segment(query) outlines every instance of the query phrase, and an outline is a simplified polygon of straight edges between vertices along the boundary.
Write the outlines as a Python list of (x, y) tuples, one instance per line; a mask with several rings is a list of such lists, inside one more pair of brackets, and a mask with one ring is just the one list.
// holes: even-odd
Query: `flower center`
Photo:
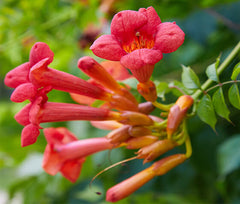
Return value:
[(154, 40), (152, 39), (147, 38), (144, 36), (139, 33), (141, 32), (136, 32), (132, 42), (126, 45), (123, 45), (123, 49), (128, 53), (129, 53), (137, 49), (147, 48), (149, 49), (153, 48), (154, 44)]

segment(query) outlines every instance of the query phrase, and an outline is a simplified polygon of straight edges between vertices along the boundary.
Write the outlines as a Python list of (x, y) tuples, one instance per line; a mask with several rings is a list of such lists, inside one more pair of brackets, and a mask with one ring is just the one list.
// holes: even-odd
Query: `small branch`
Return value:
[[(240, 53), (240, 42), (238, 42), (238, 43), (232, 51), (219, 67), (217, 71), (217, 75), (219, 76), (227, 67), (230, 63), (237, 55), (238, 54)], [(197, 90), (193, 95), (192, 93), (192, 97), (195, 101), (202, 93), (202, 91), (204, 91), (214, 82), (210, 79), (209, 79), (201, 86), (201, 90)]]
[(227, 84), (236, 83), (240, 83), (240, 80), (236, 80), (232, 81), (227, 81), (220, 84), (218, 84), (214, 86), (211, 87), (205, 91), (207, 93), (212, 90), (216, 88)]

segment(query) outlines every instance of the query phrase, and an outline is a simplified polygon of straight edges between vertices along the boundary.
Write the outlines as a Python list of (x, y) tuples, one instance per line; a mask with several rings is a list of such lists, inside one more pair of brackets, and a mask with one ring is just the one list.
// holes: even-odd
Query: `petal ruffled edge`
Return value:
[(161, 22), (161, 20), (154, 8), (152, 6), (147, 8), (141, 8), (140, 7), (139, 12), (143, 14), (147, 17), (147, 22), (145, 26), (143, 26), (143, 28), (139, 31), (142, 32), (146, 33), (146, 35), (155, 35), (155, 34), (157, 31), (157, 27)]
[(138, 69), (139, 69), (146, 65), (153, 65), (160, 61), (161, 60), (163, 56), (161, 51), (159, 50), (148, 49), (144, 48), (145, 49), (138, 49), (128, 54), (123, 57), (122, 58), (120, 62), (121, 62), (121, 64), (131, 70)]
[(29, 82), (29, 75), (30, 67), (29, 62), (27, 62), (25, 63), (20, 65), (7, 73), (4, 80), (5, 85), (12, 88), (15, 88), (21, 84)]
[(164, 22), (166, 23), (161, 23), (158, 27), (158, 32), (156, 36), (155, 41), (154, 49), (156, 49), (160, 50), (164, 53), (170, 53), (175, 51), (183, 44), (185, 36), (185, 34), (178, 25), (177, 26), (175, 22), (172, 23), (170, 22)]
[(120, 62), (126, 67), (131, 70), (132, 73), (137, 80), (142, 83), (147, 82), (151, 76), (154, 68), (154, 66), (157, 62), (161, 60), (163, 56), (161, 51), (160, 50), (146, 49), (140, 49), (136, 50), (123, 57), (122, 58)]
[(50, 64), (53, 60), (54, 54), (46, 43), (40, 42), (38, 42), (34, 44), (30, 52), (29, 60), (30, 64), (30, 68), (31, 67), (38, 62), (45, 58), (48, 58), (47, 64)]
[(135, 34), (138, 30), (139, 29), (147, 23), (147, 17), (143, 14), (139, 12), (130, 10), (125, 10), (127, 11), (122, 11), (116, 14), (113, 18), (111, 24), (111, 34), (115, 36), (117, 40), (123, 44), (127, 43), (130, 41), (132, 41), (135, 36)]
[(104, 35), (100, 37), (95, 41), (94, 42), (90, 48), (95, 55), (104, 59), (115, 61), (119, 61), (121, 58), (121, 57), (125, 55), (126, 53), (122, 48), (118, 41), (117, 40), (113, 35)]

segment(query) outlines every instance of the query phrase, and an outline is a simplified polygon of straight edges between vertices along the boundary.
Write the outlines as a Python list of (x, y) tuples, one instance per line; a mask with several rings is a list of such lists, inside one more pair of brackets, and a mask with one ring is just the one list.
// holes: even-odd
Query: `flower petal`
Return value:
[(136, 11), (126, 10), (127, 11), (122, 11), (116, 14), (113, 18), (111, 24), (111, 34), (115, 36), (118, 41), (122, 44), (127, 44), (132, 41), (135, 36), (135, 35), (139, 28), (140, 28), (147, 23), (147, 17), (141, 13)]
[(120, 62), (126, 67), (130, 69), (132, 73), (137, 79), (138, 81), (143, 83), (149, 80), (149, 79), (152, 74), (154, 67), (155, 64), (163, 58), (161, 51), (157, 50), (145, 49), (139, 49), (137, 50), (136, 50), (123, 57), (122, 58)]
[(103, 35), (96, 40), (90, 48), (96, 56), (101, 57), (101, 58), (115, 61), (119, 61), (123, 55), (124, 56), (127, 53), (124, 51), (119, 43), (113, 35)]
[(143, 67), (145, 65), (153, 65), (155, 64), (163, 58), (161, 51), (157, 50), (145, 49), (138, 49), (122, 57), (121, 61), (120, 61), (123, 65), (131, 70), (135, 69), (139, 69)]
[(53, 151), (50, 144), (48, 144), (45, 149), (43, 158), (42, 167), (48, 174), (53, 175), (57, 174), (60, 170), (63, 162), (61, 158), (58, 154), (58, 153)]
[(22, 84), (17, 87), (16, 88), (13, 92), (10, 99), (14, 102), (22, 102), (28, 99), (32, 99), (37, 93), (37, 89), (35, 87), (32, 83), (26, 83)]
[(121, 63), (117, 61), (104, 61), (100, 63), (107, 71), (107, 72), (111, 74), (114, 79), (118, 81), (122, 81), (133, 77), (127, 70), (125, 67), (123, 67)]
[(155, 49), (161, 50), (164, 53), (170, 53), (175, 51), (181, 46), (184, 41), (185, 34), (184, 33), (180, 28), (179, 26), (174, 23), (168, 22), (164, 22), (166, 23), (161, 23), (158, 27), (158, 32), (156, 36), (154, 48)]
[(69, 180), (74, 183), (75, 181), (76, 183), (76, 181), (80, 175), (82, 166), (85, 161), (85, 158), (79, 158), (81, 159), (70, 161), (66, 161), (63, 165), (61, 169), (61, 172), (63, 176)]
[(29, 114), (32, 104), (28, 104), (18, 112), (14, 117), (17, 122), (22, 125), (25, 126), (29, 124), (30, 124), (29, 118)]
[(29, 63), (30, 61), (30, 67), (31, 67), (38, 62), (45, 58), (48, 58), (47, 64), (50, 64), (53, 60), (54, 54), (46, 43), (40, 42), (38, 42), (34, 44), (30, 52)]
[(143, 14), (147, 17), (147, 24), (142, 27), (144, 28), (141, 28), (140, 32), (141, 34), (145, 34), (146, 36), (151, 37), (148, 35), (155, 35), (155, 34), (157, 31), (157, 26), (161, 23), (161, 19), (159, 17), (157, 13), (153, 7), (148, 7), (147, 9), (143, 8), (141, 8), (140, 7), (139, 12)]
[(30, 145), (35, 143), (40, 133), (38, 126), (32, 124), (28, 124), (30, 125), (25, 126), (22, 131), (21, 138), (21, 145), (22, 147)]
[(4, 81), (5, 85), (9, 86), (7, 87), (15, 88), (21, 84), (29, 82), (29, 71), (30, 69), (29, 62), (22, 64), (12, 70), (6, 74)]

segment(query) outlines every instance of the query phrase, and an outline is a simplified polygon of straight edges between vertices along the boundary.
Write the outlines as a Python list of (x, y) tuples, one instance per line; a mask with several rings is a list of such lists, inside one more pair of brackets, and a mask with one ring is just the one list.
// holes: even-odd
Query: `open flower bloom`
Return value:
[(36, 42), (38, 43), (35, 43), (30, 52), (29, 60), (30, 61), (20, 65), (6, 74), (4, 81), (5, 84), (10, 87), (15, 89), (12, 94), (10, 99), (14, 102), (22, 102), (28, 99), (33, 101), (36, 96), (42, 95), (41, 96), (45, 95), (52, 89), (49, 87), (45, 87), (44, 90), (40, 90), (30, 81), (29, 74), (32, 67), (36, 64), (40, 62), (45, 59), (45, 62), (46, 66), (52, 62), (53, 60), (54, 53), (52, 52), (47, 44), (40, 42)]
[(162, 59), (162, 53), (169, 53), (175, 51), (183, 43), (185, 34), (175, 23), (167, 22), (163, 24), (152, 6), (146, 9), (142, 8), (137, 11), (128, 10), (117, 13), (114, 17), (111, 23), (111, 35), (104, 35), (97, 39), (90, 48), (95, 55), (102, 58), (115, 61), (120, 61), (126, 68), (130, 69), (132, 73), (139, 81), (143, 83), (148, 81), (152, 73), (155, 64)]
[(84, 162), (86, 157), (97, 152), (113, 148), (114, 146), (107, 138), (103, 137), (86, 139), (84, 140), (79, 140), (69, 131), (65, 128), (47, 128), (43, 130), (48, 143), (45, 150), (44, 155), (43, 161), (42, 165), (45, 171), (51, 175), (55, 175), (56, 173), (61, 172), (63, 176), (72, 182), (75, 182), (79, 176), (81, 171), (82, 165)]
[(65, 128), (48, 128), (44, 130), (44, 132), (45, 136), (48, 143), (45, 149), (42, 165), (43, 169), (48, 173), (51, 175), (55, 175), (59, 172), (61, 172), (63, 176), (72, 182), (75, 182), (79, 176), (81, 171), (82, 165), (85, 161), (85, 157), (81, 157), (72, 159), (68, 159), (68, 160), (58, 154), (58, 152), (54, 150), (57, 146), (61, 146), (65, 145), (74, 141), (78, 141), (76, 137), (70, 132)]
[(76, 104), (64, 103), (45, 102), (43, 98), (39, 97), (33, 102), (27, 105), (18, 113), (15, 116), (16, 121), (21, 125), (25, 126), (22, 132), (21, 137), (21, 142), (22, 146), (26, 146), (35, 143), (39, 134), (40, 123), (53, 122), (67, 121), (76, 120), (95, 120), (93, 121), (102, 120), (112, 120), (120, 118), (120, 113), (111, 111), (109, 109), (105, 109), (97, 108), (86, 106)]
[[(107, 192), (107, 201), (115, 202), (128, 196), (154, 177), (164, 174), (188, 158), (192, 151), (189, 138), (182, 134), (175, 134), (174, 137), (169, 137), (184, 126), (180, 124), (185, 118), (187, 111), (193, 103), (191, 96), (181, 96), (171, 108), (167, 108), (165, 112), (161, 112), (163, 119), (153, 115), (149, 115), (157, 106), (155, 102), (157, 98), (157, 92), (155, 84), (149, 79), (152, 74), (155, 64), (162, 59), (164, 53), (169, 53), (177, 50), (184, 40), (184, 32), (173, 22), (162, 23), (153, 7), (142, 8), (137, 11), (122, 11), (115, 15), (111, 24), (111, 34), (102, 36), (94, 42), (91, 48), (94, 54), (110, 61), (99, 63), (90, 57), (83, 57), (78, 60), (78, 67), (91, 78), (87, 81), (71, 74), (50, 68), (49, 64), (53, 61), (54, 54), (45, 43), (38, 42), (31, 48), (29, 61), (17, 67), (6, 75), (5, 80), (6, 85), (15, 89), (10, 97), (13, 102), (31, 101), (24, 108), (15, 115), (16, 122), (24, 126), (21, 135), (21, 143), (23, 147), (35, 143), (40, 133), (41, 123), (82, 120), (91, 121), (94, 127), (111, 131), (106, 136), (79, 140), (69, 131), (65, 128), (47, 128), (43, 129), (47, 142), (42, 165), (45, 171), (51, 175), (55, 175), (59, 172), (71, 182), (75, 182), (81, 173), (81, 169), (86, 157), (97, 152), (122, 147), (135, 150), (135, 156), (121, 162), (129, 161), (135, 159), (143, 159), (143, 163), (154, 162), (150, 167), (111, 188)], [(49, 102), (47, 94), (53, 89), (69, 93), (79, 104), (55, 102)], [(122, 81), (134, 76), (139, 82), (136, 90), (145, 98), (147, 102), (139, 104), (127, 85)], [(182, 154), (172, 155), (155, 162), (153, 160), (184, 142), (186, 146), (186, 155)], [(126, 68), (132, 71), (131, 75)]]

